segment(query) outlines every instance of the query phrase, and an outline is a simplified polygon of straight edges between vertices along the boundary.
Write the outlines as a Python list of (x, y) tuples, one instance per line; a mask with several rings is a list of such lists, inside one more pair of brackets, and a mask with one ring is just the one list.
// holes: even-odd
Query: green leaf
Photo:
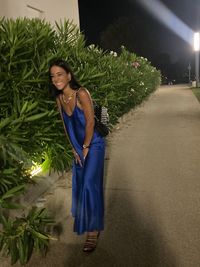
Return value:
[(27, 113), (28, 112), (34, 109), (38, 106), (38, 102), (33, 102), (33, 103), (28, 105), (27, 109)]
[(2, 204), (0, 200), (1, 207), (7, 209), (22, 209), (26, 207), (20, 204), (8, 202), (6, 201), (7, 202), (3, 201)]
[(27, 109), (28, 101), (25, 101), (22, 108), (20, 112), (20, 115), (22, 115), (26, 110)]
[(9, 225), (8, 221), (3, 214), (0, 214), (0, 221), (4, 228), (6, 229)]
[(2, 251), (5, 245), (5, 242), (4, 237), (0, 232), (0, 251)]
[(33, 238), (32, 237), (30, 233), (26, 231), (24, 233), (24, 244), (25, 258), (26, 262), (29, 260), (33, 252), (34, 244)]
[(1, 198), (3, 200), (10, 198), (14, 196), (16, 196), (20, 194), (24, 191), (25, 187), (24, 185), (20, 185), (18, 186), (17, 186), (11, 189), (4, 194)]
[(19, 258), (21, 265), (24, 265), (26, 262), (25, 247), (26, 246), (28, 247), (29, 244), (24, 244), (24, 239), (21, 239), (24, 237), (20, 237), (18, 240), (18, 246), (19, 254)]
[(10, 169), (5, 169), (3, 170), (3, 174), (7, 175), (12, 174), (18, 169), (16, 168), (8, 168)]
[(30, 75), (31, 77), (31, 73), (32, 74), (34, 69), (29, 69), (31, 70), (27, 73), (25, 73), (27, 74), (22, 77), (24, 80), (28, 78)]
[(19, 258), (19, 255), (16, 243), (16, 240), (14, 239), (10, 239), (9, 241), (10, 245), (9, 248), (10, 246), (11, 261), (11, 263), (12, 265), (16, 263)]
[(34, 236), (40, 239), (44, 240), (48, 240), (49, 238), (50, 237), (37, 231), (31, 228), (30, 231)]
[(12, 120), (11, 125), (17, 124), (18, 123), (22, 123), (24, 118), (23, 116), (20, 117), (14, 120)]
[(49, 111), (45, 112), (39, 114), (33, 115), (24, 119), (24, 122), (29, 122), (33, 121), (38, 120), (46, 116), (47, 116), (48, 112)]
[(11, 117), (8, 117), (6, 118), (2, 120), (1, 119), (0, 125), (0, 129), (1, 129), (8, 125), (11, 121)]

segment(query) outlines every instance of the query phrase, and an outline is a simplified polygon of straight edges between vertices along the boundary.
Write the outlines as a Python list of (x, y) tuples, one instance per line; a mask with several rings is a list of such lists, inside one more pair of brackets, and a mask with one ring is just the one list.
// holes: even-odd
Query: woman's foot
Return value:
[(87, 236), (83, 249), (84, 252), (90, 252), (94, 251), (97, 245), (98, 240), (100, 233), (101, 232), (89, 232), (87, 235)]

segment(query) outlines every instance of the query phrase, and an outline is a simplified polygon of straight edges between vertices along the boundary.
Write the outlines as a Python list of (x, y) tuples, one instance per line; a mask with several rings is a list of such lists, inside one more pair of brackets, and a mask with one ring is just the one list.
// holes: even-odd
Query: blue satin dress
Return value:
[(74, 232), (77, 232), (77, 234), (83, 234), (84, 232), (95, 231), (95, 230), (100, 231), (104, 229), (104, 212), (103, 189), (104, 158), (105, 150), (105, 142), (98, 132), (94, 131), (93, 137), (90, 144), (90, 148), (87, 156), (85, 160), (83, 158), (82, 147), (84, 142), (85, 134), (85, 125), (86, 123), (84, 114), (82, 110), (78, 107), (76, 102), (75, 107), (71, 116), (67, 115), (63, 109), (63, 117), (66, 129), (72, 145), (81, 158), (82, 163), (82, 167), (74, 161), (72, 171), (72, 216), (75, 218), (74, 223)]

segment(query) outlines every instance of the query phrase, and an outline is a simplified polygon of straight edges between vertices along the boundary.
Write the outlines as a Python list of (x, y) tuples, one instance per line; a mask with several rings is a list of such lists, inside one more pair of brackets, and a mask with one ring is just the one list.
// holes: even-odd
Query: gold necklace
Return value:
[(63, 96), (62, 94), (63, 102), (67, 104), (71, 101), (71, 100), (73, 97), (73, 96), (76, 92), (75, 90), (66, 100), (63, 93)]

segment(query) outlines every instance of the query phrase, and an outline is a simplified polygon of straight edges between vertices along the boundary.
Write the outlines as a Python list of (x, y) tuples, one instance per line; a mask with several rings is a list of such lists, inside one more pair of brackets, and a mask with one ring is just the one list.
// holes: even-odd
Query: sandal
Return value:
[(88, 234), (83, 249), (84, 252), (90, 252), (94, 251), (97, 245), (98, 237), (99, 239), (100, 232), (95, 233), (97, 234)]

